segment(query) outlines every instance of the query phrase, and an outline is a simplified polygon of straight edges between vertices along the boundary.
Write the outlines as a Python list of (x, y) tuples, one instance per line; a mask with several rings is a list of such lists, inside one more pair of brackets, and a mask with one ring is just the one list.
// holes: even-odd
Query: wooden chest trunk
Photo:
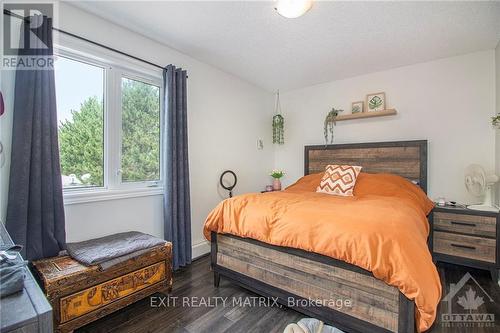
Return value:
[(172, 287), (172, 243), (154, 247), (145, 253), (102, 271), (100, 271), (98, 266), (84, 266), (68, 256), (56, 257), (33, 262), (35, 272), (38, 276), (47, 297), (53, 308), (54, 318), (54, 327), (56, 332), (70, 332), (76, 329), (150, 295), (157, 292), (170, 292)]

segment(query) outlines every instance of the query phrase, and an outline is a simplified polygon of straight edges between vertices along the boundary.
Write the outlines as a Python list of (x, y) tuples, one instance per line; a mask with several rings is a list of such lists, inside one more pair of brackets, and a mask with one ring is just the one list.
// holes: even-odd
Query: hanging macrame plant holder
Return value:
[(273, 126), (273, 144), (277, 144), (282, 145), (284, 144), (284, 118), (281, 114), (281, 108), (279, 94), (279, 90), (277, 93), (275, 110), (275, 114), (273, 117), (272, 128)]
[[(332, 109), (327, 115), (324, 122), (324, 132), (325, 144), (329, 144), (327, 143), (333, 144), (334, 138), (334, 128), (336, 124), (336, 119), (340, 112), (344, 111), (342, 110), (337, 110), (333, 107)], [(329, 141), (330, 138), (330, 143)]]

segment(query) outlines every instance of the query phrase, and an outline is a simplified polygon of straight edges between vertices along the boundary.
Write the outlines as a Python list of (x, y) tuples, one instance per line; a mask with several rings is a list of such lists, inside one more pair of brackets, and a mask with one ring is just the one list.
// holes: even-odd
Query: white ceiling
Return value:
[(500, 38), (500, 2), (333, 2), (317, 1), (308, 13), (297, 19), (285, 19), (274, 12), (272, 1), (202, 2), (171, 2), (114, 1), (110, 2), (77, 2), (77, 6), (174, 48), (197, 59), (240, 77), (270, 91), (278, 89), (286, 90), (455, 55), (495, 48)]

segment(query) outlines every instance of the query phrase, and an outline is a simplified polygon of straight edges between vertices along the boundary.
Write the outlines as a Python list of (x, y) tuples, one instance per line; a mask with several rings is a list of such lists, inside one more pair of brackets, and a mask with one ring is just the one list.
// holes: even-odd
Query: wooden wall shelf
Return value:
[(377, 111), (363, 112), (352, 114), (340, 115), (336, 117), (336, 121), (340, 121), (356, 119), (379, 117), (392, 115), (396, 115), (397, 113), (396, 109), (388, 109), (381, 111)]

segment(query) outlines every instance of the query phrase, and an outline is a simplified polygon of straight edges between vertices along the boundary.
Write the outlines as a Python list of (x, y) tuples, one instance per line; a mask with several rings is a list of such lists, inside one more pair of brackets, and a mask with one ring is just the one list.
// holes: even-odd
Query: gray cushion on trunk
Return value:
[[(135, 231), (114, 234), (103, 237), (75, 243), (68, 243), (66, 248), (69, 255), (74, 259), (85, 265), (93, 265), (102, 264), (103, 269), (111, 266), (103, 263), (112, 260), (113, 265), (126, 260), (136, 255), (144, 252), (143, 250), (151, 248), (156, 246), (166, 244), (165, 240), (143, 233)], [(140, 251), (140, 253), (134, 253)]]

